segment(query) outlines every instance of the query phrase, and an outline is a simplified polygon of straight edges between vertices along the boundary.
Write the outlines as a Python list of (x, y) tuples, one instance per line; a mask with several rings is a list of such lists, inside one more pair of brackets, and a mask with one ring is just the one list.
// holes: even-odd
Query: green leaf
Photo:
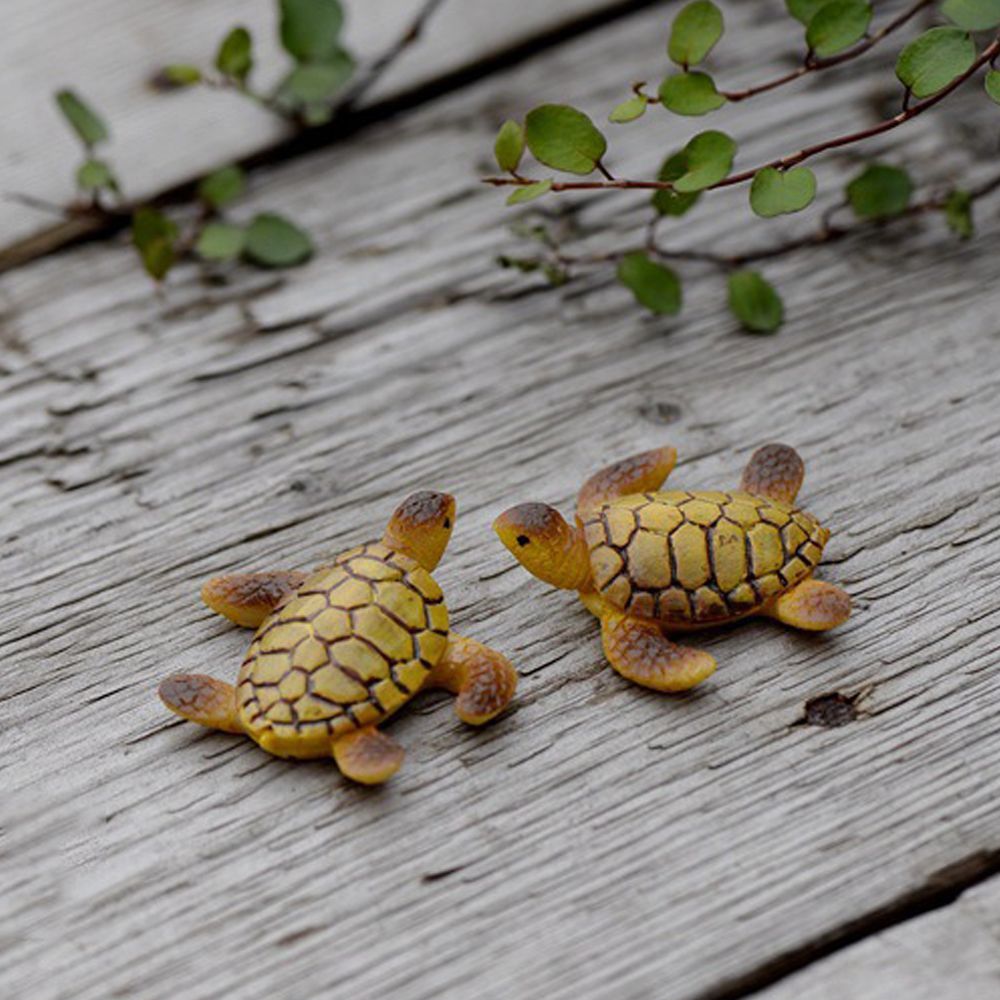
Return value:
[(157, 77), (169, 87), (183, 87), (198, 84), (202, 79), (201, 70), (196, 66), (184, 64), (172, 64), (163, 67)]
[(675, 315), (680, 311), (682, 300), (681, 286), (677, 275), (670, 269), (653, 261), (644, 253), (636, 252), (628, 255), (622, 259), (617, 270), (618, 280), (626, 287), (630, 289), (638, 302), (653, 313), (664, 315)]
[(864, 37), (872, 17), (872, 6), (867, 0), (834, 0), (822, 6), (808, 22), (806, 34), (806, 42), (812, 52), (821, 58), (829, 57), (850, 47)]
[(339, 47), (339, 40), (343, 22), (343, 10), (338, 0), (280, 0), (280, 36), (283, 47), (298, 62), (323, 61), (332, 56)]
[(668, 76), (662, 81), (659, 91), (660, 100), (664, 107), (678, 114), (692, 116), (702, 115), (717, 109), (726, 103), (726, 98), (719, 93), (711, 76), (701, 72), (688, 72)]
[(306, 106), (319, 103), (328, 104), (336, 94), (350, 78), (355, 68), (354, 59), (344, 50), (339, 50), (324, 61), (300, 64), (289, 73), (278, 87), (276, 98), (293, 106)]
[(723, 16), (718, 7), (709, 0), (696, 0), (684, 7), (675, 18), (672, 25), (668, 45), (668, 55), (671, 60), (685, 69), (703, 61), (722, 35), (724, 28)]
[(571, 107), (564, 105), (547, 104), (537, 107), (528, 113), (525, 122), (525, 134), (527, 146), (540, 162), (552, 168), (574, 174), (585, 175), (592, 172), (606, 151), (606, 140), (587, 115)]
[(76, 173), (77, 186), (84, 191), (96, 191), (106, 189), (115, 192), (119, 191), (117, 181), (109, 165), (104, 161), (92, 158), (85, 161), (78, 169)]
[(773, 333), (782, 325), (784, 317), (784, 308), (782, 300), (776, 290), (757, 271), (743, 270), (731, 274), (728, 281), (728, 301), (730, 309), (748, 332), (766, 334)]
[(55, 99), (62, 114), (84, 144), (89, 147), (107, 139), (110, 135), (104, 122), (74, 91), (66, 89), (58, 92)]
[(831, 0), (786, 0), (786, 6), (790, 14), (807, 27), (812, 19), (821, 7), (825, 6)]
[(553, 182), (550, 178), (542, 181), (518, 187), (510, 194), (506, 201), (507, 206), (511, 206), (528, 202), (542, 196), (551, 190)]
[(907, 208), (912, 192), (912, 183), (907, 172), (901, 169), (882, 164), (870, 164), (846, 186), (846, 193), (849, 203), (858, 217), (871, 219), (892, 217), (899, 214)]
[(971, 31), (986, 30), (1000, 25), (1000, 0), (945, 0), (941, 7), (941, 12), (961, 28)]
[(989, 70), (986, 75), (984, 81), (984, 86), (987, 94), (995, 103), (1000, 104), (1000, 71), (994, 70)]
[(751, 208), (758, 216), (769, 218), (784, 214), (798, 212), (805, 208), (813, 201), (816, 191), (816, 179), (812, 171), (804, 166), (783, 171), (770, 167), (764, 167), (755, 175), (751, 185), (749, 197)]
[(948, 225), (960, 238), (965, 239), (971, 238), (974, 234), (974, 226), (972, 213), (973, 197), (969, 192), (962, 190), (955, 190), (950, 193), (944, 207), (945, 218)]
[(216, 68), (224, 75), (241, 82), (245, 80), (251, 70), (253, 62), (252, 53), (252, 41), (250, 33), (244, 28), (239, 26), (234, 28), (225, 36), (218, 49), (215, 60)]
[(246, 239), (244, 253), (247, 258), (260, 266), (281, 268), (293, 266), (302, 263), (312, 255), (313, 249), (311, 241), (305, 233), (286, 219), (274, 214), (260, 214), (254, 218), (246, 231)]
[(500, 170), (504, 172), (515, 172), (519, 166), (525, 146), (525, 139), (524, 130), (520, 123), (508, 119), (500, 127), (494, 145), (495, 158)]
[(637, 95), (616, 106), (609, 115), (609, 121), (613, 123), (627, 123), (637, 119), (644, 114), (648, 105), (648, 99), (643, 95)]
[[(701, 196), (699, 191), (684, 193), (669, 189), (655, 191), (651, 204), (660, 215), (676, 217), (682, 216), (688, 212)], [(667, 157), (660, 169), (658, 176), (659, 181), (673, 182), (684, 176), (688, 168), (688, 160), (685, 151), (679, 151)]]
[(679, 192), (695, 192), (711, 186), (724, 179), (730, 171), (737, 147), (735, 142), (726, 134), (718, 131), (706, 131), (695, 136), (683, 150), (686, 160), (686, 171), (675, 182), (675, 190)]
[(922, 98), (935, 94), (969, 69), (974, 63), (976, 56), (975, 44), (968, 33), (959, 28), (949, 27), (939, 27), (930, 29), (909, 43), (900, 53), (895, 67), (896, 75), (915, 97)]
[(147, 273), (156, 281), (161, 281), (176, 261), (176, 250), (175, 246), (179, 231), (177, 225), (160, 211), (150, 208), (140, 208), (134, 214), (132, 220), (132, 238)]
[(245, 187), (245, 176), (242, 170), (236, 166), (226, 166), (204, 177), (199, 183), (197, 191), (199, 199), (217, 210), (238, 198), (243, 192)]
[(194, 249), (199, 256), (206, 260), (223, 261), (233, 260), (243, 252), (246, 240), (246, 232), (242, 227), (226, 223), (212, 222), (205, 225), (198, 239)]

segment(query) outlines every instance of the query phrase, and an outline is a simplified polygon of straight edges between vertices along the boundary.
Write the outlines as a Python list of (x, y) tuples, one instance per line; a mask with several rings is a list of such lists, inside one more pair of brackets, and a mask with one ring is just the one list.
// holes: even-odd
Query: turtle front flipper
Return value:
[(517, 674), (510, 662), (500, 653), (483, 644), (450, 632), (448, 638), (448, 645), (443, 655), (428, 677), (425, 686), (443, 688), (457, 695), (455, 710), (461, 720), (472, 725), (481, 725), (496, 717), (509, 703), (517, 687)]
[(811, 631), (825, 631), (840, 625), (848, 619), (851, 609), (850, 596), (840, 588), (828, 582), (807, 578), (774, 600), (764, 611), (766, 615), (796, 628)]
[(258, 627), (268, 615), (281, 606), (284, 601), (291, 597), (307, 578), (307, 573), (291, 570), (276, 570), (265, 572), (234, 574), (212, 578), (203, 585), (201, 592), (202, 600), (209, 608), (239, 625), (252, 628)]
[(384, 783), (398, 771), (404, 759), (405, 751), (395, 740), (380, 731), (373, 725), (368, 725), (344, 735), (333, 743), (332, 751), (336, 764), (344, 776), (361, 784), (372, 785)]
[(578, 495), (577, 516), (583, 520), (592, 511), (605, 502), (621, 496), (658, 490), (673, 469), (677, 458), (676, 450), (671, 445), (629, 456), (601, 470), (588, 479)]
[(692, 688), (716, 671), (716, 662), (711, 655), (695, 648), (678, 645), (667, 638), (657, 623), (608, 610), (601, 614), (602, 640), (605, 654), (612, 667), (625, 678), (642, 686), (665, 692), (679, 692)]
[(207, 727), (233, 733), (245, 732), (238, 716), (236, 691), (233, 686), (206, 675), (176, 674), (165, 679), (159, 686), (158, 693), (165, 706), (179, 716)]
[(740, 489), (751, 494), (792, 505), (804, 480), (805, 469), (803, 461), (796, 451), (790, 446), (778, 443), (772, 443), (761, 447), (754, 452), (743, 473)]

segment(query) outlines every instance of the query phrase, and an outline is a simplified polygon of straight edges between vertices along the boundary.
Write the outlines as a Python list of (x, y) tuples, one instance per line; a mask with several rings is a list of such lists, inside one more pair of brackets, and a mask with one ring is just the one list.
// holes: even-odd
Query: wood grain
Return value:
[[(936, 218), (775, 262), (764, 270), (786, 295), (789, 323), (775, 338), (739, 335), (715, 273), (687, 268), (683, 318), (647, 319), (605, 271), (557, 290), (495, 268), (494, 254), (517, 248), (500, 195), (477, 184), (496, 122), (547, 97), (606, 111), (633, 75), (663, 71), (661, 10), (625, 19), (332, 149), (257, 173), (246, 212), (266, 204), (306, 223), (320, 244), (316, 260), (292, 273), (236, 271), (211, 282), (184, 265), (157, 298), (121, 242), (92, 243), (0, 276), (0, 500), (3, 504), (0, 855), (3, 994), (39, 998), (367, 997), (678, 998), (741, 996), (803, 965), (801, 996), (821, 996), (827, 968), (852, 950), (808, 967), (810, 952), (892, 907), (937, 874), (999, 849), (1000, 603), (995, 582), (1000, 530), (999, 332), (1000, 270), (994, 207), (984, 207), (976, 240), (957, 243)], [(374, 793), (345, 784), (332, 765), (279, 762), (244, 740), (173, 720), (154, 698), (157, 680), (176, 669), (232, 678), (249, 637), (200, 608), (196, 590), (205, 576), (254, 567), (306, 566), (380, 531), (399, 498), (415, 488), (449, 489), (460, 501), (456, 536), (437, 574), (458, 629), (507, 653), (522, 672), (518, 708), (478, 733), (459, 724), (446, 697), (427, 698), (390, 725), (409, 757), (392, 784)], [(701, 690), (675, 699), (629, 686), (604, 665), (593, 621), (573, 599), (526, 577), (488, 531), (495, 512), (527, 498), (569, 505), (581, 480), (606, 461), (669, 441), (678, 447), (677, 486), (731, 487), (755, 446), (786, 439), (807, 459), (803, 502), (834, 531), (822, 575), (849, 590), (857, 609), (844, 629), (817, 638), (758, 621), (703, 636), (721, 668)], [(888, 54), (823, 79), (718, 121), (738, 133), (745, 162), (871, 115), (871, 95), (886, 80)], [(925, 185), (989, 170), (992, 152), (958, 137), (987, 127), (988, 103), (975, 95), (907, 130), (905, 156)], [(646, 199), (625, 196), (541, 203), (551, 222), (592, 246), (635, 239)], [(745, 191), (708, 199), (675, 230), (678, 242), (707, 245), (781, 237), (809, 220), (746, 224)], [(758, 2), (732, 11), (727, 76), (749, 81), (790, 46)], [(648, 170), (696, 128), (661, 115), (662, 130), (615, 132), (615, 170)], [(806, 700), (832, 690), (859, 696), (857, 722), (831, 729), (801, 724)], [(901, 989), (919, 967), (902, 956), (893, 968)], [(819, 173), (827, 203), (838, 197), (830, 162)], [(966, 897), (996, 912), (996, 894), (985, 887)], [(966, 924), (953, 907), (923, 919)], [(872, 938), (876, 956), (899, 939)]]

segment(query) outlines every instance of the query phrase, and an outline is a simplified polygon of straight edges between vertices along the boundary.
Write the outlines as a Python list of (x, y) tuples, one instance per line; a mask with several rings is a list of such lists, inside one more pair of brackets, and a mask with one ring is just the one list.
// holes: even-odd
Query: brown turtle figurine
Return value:
[(745, 470), (739, 491), (659, 491), (677, 461), (675, 449), (666, 447), (636, 455), (603, 469), (586, 482), (579, 495), (575, 525), (568, 524), (556, 509), (541, 503), (526, 503), (504, 512), (493, 525), (501, 540), (528, 571), (553, 586), (578, 591), (584, 604), (600, 620), (604, 651), (613, 668), (629, 680), (663, 692), (689, 689), (712, 674), (717, 664), (708, 653), (672, 642), (667, 634), (723, 624), (752, 615), (764, 615), (801, 629), (819, 631), (833, 628), (848, 619), (851, 600), (841, 588), (812, 578), (830, 533), (815, 517), (793, 505), (804, 476), (804, 464), (793, 448), (772, 443), (755, 452)]
[(333, 757), (343, 774), (366, 785), (384, 782), (402, 765), (403, 748), (375, 727), (424, 688), (441, 687), (457, 694), (456, 712), (463, 721), (479, 726), (504, 710), (515, 691), (517, 676), (507, 659), (488, 647), (452, 632), (442, 592), (431, 576), (450, 538), (456, 509), (452, 496), (425, 491), (409, 496), (394, 513), (381, 540), (352, 549), (312, 573), (278, 571), (224, 576), (207, 581), (202, 590), (203, 601), (213, 610), (256, 632), (242, 665), (236, 687), (204, 675), (175, 675), (162, 682), (158, 693), (170, 711), (205, 726), (250, 736), (264, 749), (278, 756), (301, 758)]

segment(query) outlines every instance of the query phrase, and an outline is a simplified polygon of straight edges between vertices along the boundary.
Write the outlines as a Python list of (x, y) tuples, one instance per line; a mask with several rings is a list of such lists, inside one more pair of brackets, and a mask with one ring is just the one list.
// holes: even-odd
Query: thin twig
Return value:
[(406, 29), (396, 40), (357, 77), (355, 81), (344, 93), (342, 98), (338, 103), (337, 112), (342, 113), (354, 107), (364, 94), (368, 92), (402, 55), (408, 49), (419, 39), (428, 22), (445, 0), (426, 0)]
[[(785, 170), (821, 153), (866, 140), (890, 131), (906, 123), (938, 104), (963, 84), (981, 68), (1000, 54), (1000, 36), (985, 49), (968, 69), (935, 95), (910, 106), (891, 118), (883, 120), (868, 128), (829, 139), (739, 173), (732, 174), (703, 190), (724, 188), (751, 180), (759, 171), (768, 167)], [(587, 190), (672, 190), (675, 182), (667, 181), (616, 179), (617, 180), (567, 182), (557, 181), (552, 183), (551, 191), (556, 192)], [(539, 182), (537, 178), (501, 176), (490, 176), (482, 179), (483, 183), (495, 186), (523, 186)]]
[[(642, 251), (664, 260), (681, 260), (705, 263), (727, 270), (744, 266), (749, 263), (775, 258), (801, 249), (828, 244), (866, 230), (930, 212), (943, 210), (952, 192), (947, 190), (911, 204), (898, 214), (888, 218), (860, 220), (850, 225), (833, 226), (831, 219), (832, 211), (824, 214), (820, 227), (813, 232), (781, 242), (737, 253), (728, 254), (694, 249), (671, 249), (657, 242), (656, 233), (659, 217), (650, 222), (642, 246), (634, 246), (604, 253), (573, 255), (556, 250), (545, 258), (539, 258), (537, 262), (548, 259), (564, 268), (581, 265), (615, 263), (631, 253)], [(974, 202), (1000, 189), (1000, 174), (967, 191)], [(838, 203), (833, 210), (845, 207), (844, 203)]]

